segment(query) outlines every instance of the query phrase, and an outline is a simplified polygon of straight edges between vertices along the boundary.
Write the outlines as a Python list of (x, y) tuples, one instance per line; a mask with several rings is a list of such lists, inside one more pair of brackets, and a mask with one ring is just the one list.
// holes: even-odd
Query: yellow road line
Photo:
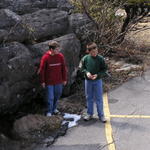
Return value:
[(108, 145), (108, 149), (111, 150), (115, 150), (115, 146), (113, 136), (112, 129), (110, 121), (110, 114), (108, 102), (107, 94), (104, 94), (103, 98), (104, 100), (104, 113), (107, 119), (107, 123), (105, 125), (105, 129), (106, 137)]
[(142, 119), (150, 118), (150, 116), (138, 115), (110, 115), (110, 117), (115, 118), (142, 118), (140, 119), (144, 118)]

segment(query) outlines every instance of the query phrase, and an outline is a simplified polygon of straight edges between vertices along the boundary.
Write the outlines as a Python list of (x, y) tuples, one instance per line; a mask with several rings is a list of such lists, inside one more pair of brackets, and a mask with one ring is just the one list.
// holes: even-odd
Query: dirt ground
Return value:
[[(121, 48), (117, 48), (109, 54), (109, 55), (106, 59), (109, 68), (108, 70), (111, 76), (112, 77), (104, 79), (105, 81), (104, 90), (107, 91), (112, 90), (112, 89), (117, 87), (123, 83), (134, 77), (139, 76), (141, 76), (145, 71), (149, 69), (150, 63), (150, 48), (148, 47), (141, 47), (140, 49), (130, 45), (130, 43), (126, 41), (128, 43), (123, 43), (121, 46)], [(126, 46), (127, 45), (129, 46)]]
[[(145, 71), (149, 69), (150, 63), (150, 14), (149, 16), (142, 19), (138, 24), (134, 26), (130, 32), (125, 36), (125, 39), (123, 43), (115, 48), (110, 52), (109, 53), (107, 62), (109, 67), (109, 71), (111, 75), (111, 76), (110, 80), (104, 80), (106, 81), (105, 88), (106, 91), (110, 90), (116, 87), (134, 77), (142, 75)], [(124, 64), (124, 65), (117, 64), (118, 61), (122, 61)], [(126, 67), (125, 69), (125, 63), (127, 67), (128, 64), (128, 68)], [(130, 69), (129, 67), (130, 65)]]

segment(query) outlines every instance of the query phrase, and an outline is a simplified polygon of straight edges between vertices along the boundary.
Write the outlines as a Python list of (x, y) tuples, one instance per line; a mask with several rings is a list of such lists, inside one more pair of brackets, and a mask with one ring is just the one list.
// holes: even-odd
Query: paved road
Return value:
[(147, 71), (143, 77), (138, 77), (131, 80), (124, 84), (118, 88), (104, 95), (104, 101), (105, 113), (108, 119), (108, 121), (105, 125), (98, 120), (99, 119), (94, 119), (88, 122), (80, 121), (78, 126), (73, 128), (69, 129), (66, 135), (57, 139), (53, 146), (52, 146), (46, 148), (42, 147), (35, 150), (102, 150), (100, 149), (107, 150), (150, 150), (150, 71)]
[(115, 142), (115, 149), (118, 150), (149, 150), (150, 148), (150, 71), (147, 71), (143, 77), (138, 77), (131, 80), (108, 94), (109, 103), (110, 117), (110, 121), (113, 133), (113, 137)]

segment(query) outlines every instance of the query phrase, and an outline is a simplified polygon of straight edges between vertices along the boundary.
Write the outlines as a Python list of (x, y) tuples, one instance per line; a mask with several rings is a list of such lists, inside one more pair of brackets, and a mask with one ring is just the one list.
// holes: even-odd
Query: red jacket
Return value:
[(41, 83), (45, 83), (47, 85), (51, 85), (60, 84), (67, 80), (67, 72), (64, 58), (63, 54), (60, 53), (52, 56), (51, 54), (50, 56), (50, 51), (49, 51), (45, 53), (41, 59), (40, 68), (40, 75)]

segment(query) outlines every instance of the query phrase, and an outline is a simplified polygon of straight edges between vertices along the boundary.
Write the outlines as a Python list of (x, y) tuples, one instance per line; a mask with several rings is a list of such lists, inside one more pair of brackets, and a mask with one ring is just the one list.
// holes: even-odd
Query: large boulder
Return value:
[(0, 22), (0, 28), (4, 28), (13, 26), (17, 24), (17, 23), (21, 21), (21, 17), (15, 13), (11, 11), (8, 9), (1, 9), (0, 12), (0, 20), (1, 24)]
[(0, 3), (0, 8), (7, 8), (15, 12), (20, 15), (28, 13), (32, 13), (41, 9), (46, 8), (59, 8), (59, 9), (68, 11), (68, 10), (72, 9), (73, 6), (70, 4), (68, 0), (1, 0)]
[(93, 30), (93, 29), (95, 26), (91, 20), (90, 20), (86, 14), (74, 13), (76, 14), (73, 14), (69, 15), (69, 21), (70, 27), (69, 25), (70, 29), (69, 27), (70, 31), (69, 29), (70, 33), (71, 31), (75, 33), (78, 38), (80, 38), (80, 41), (82, 41), (82, 44), (85, 45), (86, 45), (85, 41), (87, 42), (89, 39), (90, 36), (92, 38), (89, 31)]
[(11, 109), (9, 108), (17, 107), (24, 102), (31, 99), (28, 98), (32, 96), (33, 98), (34, 96), (34, 90), (30, 90), (35, 88), (34, 87), (31, 82), (33, 74), (35, 73), (34, 66), (30, 53), (26, 47), (22, 44), (15, 42), (14, 43), (10, 43), (5, 46), (0, 48), (0, 71), (1, 69), (0, 78), (0, 113), (4, 113), (4, 109), (6, 113), (11, 111)]
[(44, 39), (49, 38), (53, 38), (53, 36), (58, 35), (63, 35), (67, 33), (69, 24), (67, 12), (58, 10), (59, 9), (53, 9), (47, 10), (49, 9), (43, 9), (30, 14), (28, 14), (21, 16), (21, 17), (14, 13), (6, 9), (2, 10), (0, 10), (0, 22), (2, 22), (0, 25), (1, 31), (2, 35), (7, 34), (4, 36), (0, 36), (0, 42), (6, 42), (15, 41), (22, 42), (27, 41), (31, 43), (33, 42), (31, 41), (41, 40), (43, 41)]
[(88, 23), (91, 23), (91, 20), (86, 16), (88, 15), (77, 13), (69, 15), (69, 20), (70, 28), (76, 33), (81, 27), (85, 27)]
[(54, 131), (58, 130), (61, 126), (61, 125), (63, 118), (60, 116), (54, 116), (48, 117), (40, 115), (32, 115), (32, 114), (23, 117), (15, 121), (13, 128), (13, 131), (14, 137), (20, 138), (26, 140), (32, 141), (36, 141), (40, 139), (42, 140), (43, 139), (46, 137), (51, 136)]
[(18, 141), (13, 141), (9, 138), (3, 134), (1, 132), (0, 134), (0, 146), (1, 150), (20, 150), (21, 148), (20, 143), (16, 142)]
[(7, 8), (17, 13), (23, 15), (21, 14), (31, 13), (39, 10), (45, 8), (49, 7), (50, 8), (57, 8), (57, 1), (55, 0), (1, 0), (0, 3), (0, 8)]
[(25, 28), (24, 28), (22, 24), (22, 20), (21, 16), (20, 16), (13, 12), (8, 9), (0, 9), (0, 23), (1, 21), (0, 26), (0, 42), (3, 42), (4, 43), (8, 41), (24, 41), (27, 37), (27, 33), (28, 33)]
[(48, 9), (43, 9), (31, 14), (27, 14), (23, 16), (22, 15), (23, 23), (24, 23), (26, 27), (28, 27), (29, 32), (31, 32), (31, 37), (32, 35), (33, 39), (37, 40), (48, 37), (48, 36), (51, 37), (55, 35), (62, 35), (66, 33), (67, 33), (68, 25), (68, 17), (67, 12), (63, 11), (59, 11), (58, 9), (54, 9), (46, 10)]
[(7, 30), (3, 29), (0, 29), (0, 42), (6, 41), (5, 40), (5, 38), (8, 37), (9, 34)]
[(70, 0), (57, 0), (57, 8), (61, 9), (62, 10), (68, 11), (70, 13), (69, 11), (73, 9), (75, 7), (72, 5), (71, 4), (69, 1)]

